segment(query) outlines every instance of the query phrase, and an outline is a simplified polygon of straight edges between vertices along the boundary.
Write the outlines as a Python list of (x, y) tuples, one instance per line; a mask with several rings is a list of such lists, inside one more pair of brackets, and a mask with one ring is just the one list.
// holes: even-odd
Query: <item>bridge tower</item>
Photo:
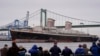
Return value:
[(29, 11), (27, 11), (26, 18), (24, 21), (24, 27), (27, 27), (28, 25), (29, 15)]
[[(42, 27), (43, 26), (47, 26), (47, 10), (45, 9), (41, 9), (40, 14), (40, 26)], [(43, 16), (44, 16), (44, 17), (43, 18)], [(44, 20), (45, 21), (43, 21), (43, 20)], [(44, 25), (43, 23), (44, 22)]]
[(14, 24), (15, 28), (19, 28), (19, 20), (17, 18), (14, 22)]

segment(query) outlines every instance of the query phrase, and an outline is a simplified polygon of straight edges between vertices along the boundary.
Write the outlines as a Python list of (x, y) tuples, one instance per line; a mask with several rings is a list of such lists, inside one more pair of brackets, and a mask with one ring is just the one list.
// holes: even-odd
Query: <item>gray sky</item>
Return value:
[(64, 15), (73, 17), (82, 19), (86, 20), (99, 21), (100, 23), (100, 15), (99, 17), (100, 13), (100, 0), (0, 0), (0, 26), (7, 24), (15, 20), (15, 19), (19, 19), (23, 17), (25, 17), (26, 13), (26, 11), (30, 11), (30, 13), (31, 13), (41, 8), (47, 9), (53, 11)]

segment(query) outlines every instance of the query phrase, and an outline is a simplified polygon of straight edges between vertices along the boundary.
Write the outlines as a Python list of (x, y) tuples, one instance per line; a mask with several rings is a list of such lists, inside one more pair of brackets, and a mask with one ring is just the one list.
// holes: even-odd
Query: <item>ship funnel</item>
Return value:
[(72, 23), (68, 21), (66, 21), (65, 24), (65, 30), (70, 30), (72, 27)]
[(48, 18), (47, 25), (47, 27), (54, 27), (55, 20), (51, 18)]

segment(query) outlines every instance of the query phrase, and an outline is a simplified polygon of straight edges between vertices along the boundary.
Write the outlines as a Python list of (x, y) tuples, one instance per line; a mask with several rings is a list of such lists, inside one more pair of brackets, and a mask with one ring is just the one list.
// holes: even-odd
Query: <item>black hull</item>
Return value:
[[(45, 34), (39, 33), (35, 33), (25, 32), (15, 31), (11, 31), (12, 40), (19, 39), (21, 39), (26, 40), (24, 39), (30, 40), (34, 42), (35, 39), (35, 42), (40, 42), (38, 41), (42, 42), (51, 42), (57, 40), (59, 42), (92, 42), (97, 40), (99, 38), (89, 37), (84, 36), (86, 37), (83, 37), (79, 36), (81, 37), (77, 36), (69, 36), (55, 35)], [(43, 41), (41, 41), (41, 40), (42, 40)]]

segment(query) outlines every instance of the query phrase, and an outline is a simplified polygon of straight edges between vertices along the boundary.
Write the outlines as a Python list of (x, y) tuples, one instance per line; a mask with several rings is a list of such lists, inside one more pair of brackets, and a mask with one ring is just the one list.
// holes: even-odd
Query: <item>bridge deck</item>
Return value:
[[(72, 28), (82, 28), (93, 27), (100, 27), (100, 24), (96, 25), (73, 25)], [(66, 26), (55, 26), (58, 28), (64, 28)]]
[[(73, 25), (72, 28), (82, 28), (93, 27), (100, 27), (100, 24), (96, 24), (98, 25)], [(8, 28), (4, 28), (6, 29), (0, 29), (0, 31), (8, 31)], [(65, 28), (65, 26), (55, 26), (58, 28)]]

